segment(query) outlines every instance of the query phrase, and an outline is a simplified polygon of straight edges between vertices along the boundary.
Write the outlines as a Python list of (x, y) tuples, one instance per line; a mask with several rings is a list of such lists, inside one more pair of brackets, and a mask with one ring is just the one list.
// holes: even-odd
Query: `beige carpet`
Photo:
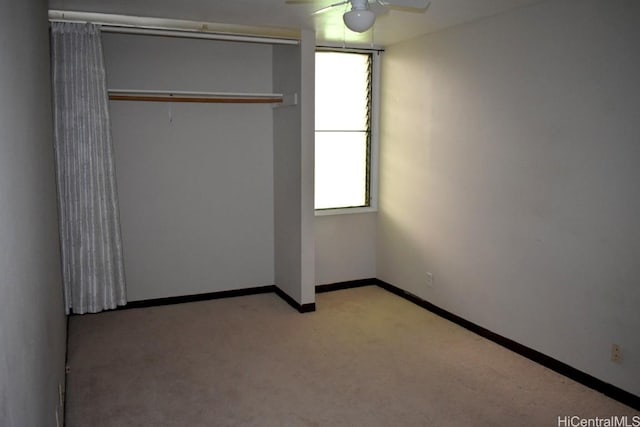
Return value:
[(604, 417), (614, 415), (636, 415), (640, 413), (498, 346), (375, 286), (318, 294), (316, 313), (299, 314), (273, 293), (177, 305), (71, 317), (70, 322), (66, 426), (83, 426), (521, 426), (558, 426), (558, 416)]

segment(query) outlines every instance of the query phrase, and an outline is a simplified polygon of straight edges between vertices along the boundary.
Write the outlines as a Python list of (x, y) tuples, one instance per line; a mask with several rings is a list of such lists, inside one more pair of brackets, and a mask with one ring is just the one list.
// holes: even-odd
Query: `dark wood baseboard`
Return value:
[[(640, 397), (590, 375), (542, 353), (489, 330), (433, 304), (409, 292), (376, 278), (369, 278), (316, 286), (316, 293), (321, 293), (372, 285), (376, 285), (433, 313), (498, 344), (575, 381), (604, 394), (618, 401), (640, 411)], [(274, 292), (300, 313), (307, 313), (316, 311), (316, 303), (301, 304), (275, 285), (182, 296), (133, 301), (114, 310), (122, 310), (185, 303)]]
[(316, 293), (322, 293), (354, 288), (366, 286), (374, 286), (378, 284), (378, 279), (374, 278), (370, 278), (366, 279), (363, 279), (347, 281), (328, 284), (318, 285), (314, 288)]
[(549, 356), (489, 330), (437, 306), (413, 294), (376, 278), (375, 283), (382, 288), (411, 302), (433, 313), (498, 344), (514, 352), (546, 367), (560, 374), (608, 396), (635, 409), (640, 411), (640, 397), (601, 380)]
[(117, 308), (114, 310), (122, 310), (160, 306), (177, 304), (218, 299), (275, 292), (275, 285), (268, 285), (266, 286), (256, 287), (233, 290), (220, 291), (207, 293), (151, 299), (129, 302), (125, 305)]
[[(110, 311), (115, 311), (162, 306), (210, 300), (243, 296), (275, 292), (279, 296), (300, 313), (306, 313), (316, 311), (315, 303), (301, 304), (296, 301), (291, 297), (275, 285), (264, 286), (214, 292), (198, 294), (168, 297), (127, 302), (126, 305), (118, 307)], [(70, 316), (74, 316), (77, 314), (71, 313)], [(375, 282), (369, 282), (369, 284), (375, 284)]]
[(70, 372), (69, 357), (69, 322), (70, 316), (66, 314), (65, 324), (66, 322), (66, 333), (64, 369), (64, 378), (63, 380), (64, 384), (62, 408), (62, 421), (61, 425), (64, 426), (66, 425), (67, 413), (67, 397), (68, 373)]
[(275, 290), (275, 293), (279, 296), (291, 306), (296, 309), (300, 313), (306, 313), (313, 312), (317, 309), (315, 303), (300, 304), (294, 299), (277, 286), (274, 286)]

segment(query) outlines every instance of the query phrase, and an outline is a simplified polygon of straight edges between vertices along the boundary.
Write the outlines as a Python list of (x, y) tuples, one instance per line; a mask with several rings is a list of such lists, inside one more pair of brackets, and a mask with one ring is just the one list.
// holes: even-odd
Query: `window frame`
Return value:
[(318, 47), (315, 52), (331, 52), (346, 53), (367, 54), (371, 55), (371, 97), (370, 120), (369, 153), (368, 184), (369, 206), (363, 206), (315, 209), (314, 208), (315, 216), (322, 216), (378, 212), (379, 166), (379, 114), (380, 108), (379, 104), (380, 94), (380, 62), (382, 51), (374, 49), (357, 49), (322, 47)]

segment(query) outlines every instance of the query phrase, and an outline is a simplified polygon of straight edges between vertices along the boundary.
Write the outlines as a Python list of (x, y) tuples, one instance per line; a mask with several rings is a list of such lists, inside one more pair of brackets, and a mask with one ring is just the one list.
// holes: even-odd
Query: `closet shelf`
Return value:
[(259, 104), (281, 104), (286, 103), (291, 96), (274, 93), (246, 93), (212, 92), (174, 91), (150, 90), (108, 89), (109, 100), (118, 101), (135, 101), (158, 102), (179, 102), (202, 103), (236, 103)]

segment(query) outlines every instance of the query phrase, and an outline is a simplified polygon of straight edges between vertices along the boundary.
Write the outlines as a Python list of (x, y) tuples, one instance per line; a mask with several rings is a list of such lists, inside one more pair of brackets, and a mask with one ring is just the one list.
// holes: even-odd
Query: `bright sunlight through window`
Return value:
[(328, 209), (369, 206), (369, 172), (370, 150), (371, 58), (370, 54), (334, 52), (316, 52), (315, 99), (315, 209)]

